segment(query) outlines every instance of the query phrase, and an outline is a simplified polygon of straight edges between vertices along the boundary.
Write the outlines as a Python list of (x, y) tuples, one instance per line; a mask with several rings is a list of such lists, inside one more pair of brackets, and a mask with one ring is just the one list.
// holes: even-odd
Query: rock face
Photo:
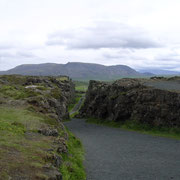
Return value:
[[(11, 86), (11, 90), (20, 94), (18, 97), (12, 97), (14, 98), (25, 102), (32, 105), (36, 110), (42, 113), (46, 114), (59, 120), (60, 121), (63, 119), (68, 119), (69, 117), (68, 108), (68, 104), (72, 102), (74, 100), (75, 94), (75, 86), (69, 77), (65, 76), (53, 77), (29, 76), (11, 75), (6, 75), (8, 76), (1, 76), (0, 79), (0, 87), (2, 83), (2, 85), (6, 85), (7, 88)], [(11, 104), (13, 103), (12, 101)]]
[[(171, 91), (167, 88), (169, 90), (153, 87), (152, 85), (155, 81), (156, 85), (161, 84), (167, 83), (167, 87), (170, 82), (177, 84), (178, 80), (174, 83), (169, 79), (158, 80), (148, 80), (146, 83), (144, 80), (136, 79), (123, 79), (116, 81), (112, 84), (105, 83), (96, 81), (91, 81), (86, 95), (86, 99), (83, 106), (80, 111), (80, 117), (92, 117), (112, 121), (120, 122), (122, 123), (126, 121), (135, 121), (142, 124), (147, 124), (151, 126), (162, 127), (180, 127), (180, 93), (177, 91)], [(151, 86), (147, 85), (150, 84)]]
[[(18, 113), (14, 116), (17, 122), (7, 124), (20, 128), (20, 127), (25, 127), (21, 135), (23, 143), (21, 143), (21, 147), (25, 148), (27, 152), (29, 152), (25, 147), (30, 147), (30, 156), (34, 157), (38, 156), (38, 160), (33, 158), (28, 159), (25, 155), (21, 151), (17, 150), (18, 153), (12, 155), (14, 162), (10, 159), (6, 158), (6, 163), (18, 163), (22, 163), (20, 172), (15, 165), (12, 169), (7, 169), (5, 164), (5, 170), (7, 171), (8, 178), (0, 178), (1, 179), (39, 179), (62, 180), (62, 175), (59, 170), (64, 161), (62, 155), (65, 154), (69, 157), (68, 150), (68, 134), (61, 120), (69, 118), (68, 106), (74, 98), (75, 94), (75, 87), (71, 80), (67, 76), (59, 77), (49, 77), (31, 76), (9, 75), (0, 76), (0, 108), (10, 108), (19, 110), (20, 109), (24, 111), (22, 123), (17, 121), (22, 118)], [(36, 122), (30, 118), (29, 123), (27, 123), (26, 114), (31, 114), (31, 117), (37, 117)], [(3, 166), (2, 161), (2, 154), (0, 157), (0, 170)], [(13, 135), (16, 135), (16, 131), (11, 128), (11, 134), (13, 131)], [(17, 149), (10, 149), (7, 151), (5, 146), (5, 152), (16, 150)], [(18, 144), (19, 137), (16, 142), (12, 142)], [(15, 161), (21, 159), (23, 160), (18, 162)], [(3, 136), (3, 132), (0, 128), (2, 136)], [(27, 158), (30, 162), (26, 162)], [(0, 177), (2, 174), (0, 171)], [(30, 143), (30, 146), (27, 144)], [(2, 124), (2, 117), (1, 122)]]

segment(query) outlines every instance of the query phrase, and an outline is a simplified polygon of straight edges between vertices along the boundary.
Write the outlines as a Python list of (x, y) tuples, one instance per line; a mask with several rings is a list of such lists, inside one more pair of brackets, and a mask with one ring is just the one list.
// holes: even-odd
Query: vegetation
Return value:
[(68, 108), (69, 112), (72, 111), (72, 110), (74, 107), (79, 101), (84, 95), (85, 97), (85, 94), (88, 88), (88, 84), (90, 84), (88, 82), (76, 81), (74, 81), (75, 85), (76, 94), (75, 95), (75, 99), (73, 103), (68, 105), (70, 106)]
[[(42, 83), (36, 83), (34, 87), (28, 88), (24, 85), (26, 81), (26, 76), (1, 76), (0, 79), (0, 179), (7, 180), (14, 176), (18, 179), (40, 179), (49, 179), (45, 172), (46, 171), (44, 167), (50, 165), (51, 169), (52, 164), (47, 157), (52, 157), (52, 154), (57, 155), (63, 159), (63, 165), (59, 168), (65, 180), (76, 180), (74, 179), (85, 180), (85, 173), (82, 162), (83, 161), (84, 153), (82, 146), (79, 140), (68, 131), (69, 136), (66, 142), (68, 149), (68, 153), (58, 153), (56, 145), (54, 143), (57, 137), (49, 136), (45, 136), (39, 133), (39, 129), (45, 128), (58, 129), (59, 138), (66, 139), (67, 134), (63, 127), (59, 124), (54, 115), (50, 116), (39, 111), (35, 104), (28, 105), (28, 102), (34, 97), (37, 102), (42, 101), (42, 105), (45, 100), (52, 97), (57, 99), (61, 98), (63, 92), (58, 89), (56, 85), (51, 84), (51, 88)], [(80, 96), (78, 93), (75, 101), (78, 102)], [(59, 80), (64, 81), (68, 79), (64, 78)], [(56, 115), (54, 109), (51, 110)]]
[(64, 180), (85, 180), (86, 178), (85, 170), (84, 169), (83, 165), (84, 155), (84, 151), (81, 143), (73, 134), (68, 131), (69, 136), (68, 147), (69, 154), (71, 154), (71, 156), (64, 155), (62, 156), (64, 161), (63, 165), (61, 167), (61, 171), (63, 175)]
[(25, 87), (16, 85), (4, 85), (2, 88), (1, 86), (0, 93), (4, 95), (4, 97), (16, 99), (22, 99), (26, 98), (40, 95), (42, 93), (32, 90), (34, 89), (26, 89)]
[(136, 131), (141, 133), (148, 134), (156, 136), (166, 137), (170, 138), (179, 139), (180, 141), (180, 129), (178, 128), (174, 128), (156, 127), (152, 127), (146, 124), (142, 124), (138, 123), (135, 121), (127, 121), (124, 123), (115, 122), (111, 121), (104, 120), (93, 118), (88, 118), (87, 121), (89, 123), (94, 123), (99, 125), (103, 125), (111, 127), (124, 129), (127, 130)]
[(36, 167), (36, 171), (32, 178), (35, 178), (42, 170), (42, 168), (45, 164), (45, 159), (47, 152), (42, 150), (45, 148), (47, 149), (51, 147), (52, 143), (50, 138), (43, 136), (41, 136), (36, 133), (38, 128), (47, 123), (47, 117), (33, 112), (31, 112), (22, 108), (18, 108), (0, 107), (0, 170), (1, 168), (0, 177), (6, 180), (16, 172), (14, 171), (22, 170), (22, 166), (24, 171), (28, 172), (31, 174)]
[(75, 90), (77, 91), (81, 91), (85, 93), (87, 91), (89, 83), (88, 81), (74, 81), (75, 85)]

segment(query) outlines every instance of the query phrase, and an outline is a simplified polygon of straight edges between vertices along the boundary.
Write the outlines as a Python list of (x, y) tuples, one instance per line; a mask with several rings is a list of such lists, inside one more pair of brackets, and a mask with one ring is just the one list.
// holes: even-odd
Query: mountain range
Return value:
[(106, 66), (98, 64), (86, 63), (74, 62), (70, 62), (66, 64), (44, 63), (46, 64), (33, 64), (21, 65), (9, 70), (5, 71), (0, 71), (0, 74), (16, 74), (27, 75), (48, 76), (55, 76), (64, 75), (68, 76), (74, 80), (88, 80), (92, 79), (97, 80), (110, 80), (117, 79), (123, 77), (139, 77), (144, 75), (140, 73), (133, 69), (128, 66), (122, 65)]
[(180, 75), (180, 72), (176, 71), (165, 70), (161, 69), (142, 69), (144, 70), (140, 70), (139, 72), (145, 74), (143, 73), (149, 72), (147, 73), (152, 73), (158, 75)]

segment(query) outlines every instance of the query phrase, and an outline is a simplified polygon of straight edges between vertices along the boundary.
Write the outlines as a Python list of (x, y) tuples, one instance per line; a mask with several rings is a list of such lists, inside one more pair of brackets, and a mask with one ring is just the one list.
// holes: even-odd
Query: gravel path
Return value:
[(151, 136), (129, 131), (91, 124), (85, 123), (85, 120), (73, 119), (72, 121), (64, 123), (76, 136), (80, 138), (84, 146), (86, 154), (85, 161), (85, 165), (87, 173), (87, 180), (169, 180), (171, 179), (176, 180), (180, 180), (180, 141), (171, 139)]

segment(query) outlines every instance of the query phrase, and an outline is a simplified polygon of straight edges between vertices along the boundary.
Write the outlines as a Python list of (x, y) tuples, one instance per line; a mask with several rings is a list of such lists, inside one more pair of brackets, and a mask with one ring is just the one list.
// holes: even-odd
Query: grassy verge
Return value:
[(31, 112), (27, 110), (20, 108), (16, 108), (0, 107), (0, 169), (1, 169), (0, 173), (0, 177), (4, 179), (4, 180), (9, 179), (10, 175), (12, 178), (19, 170), (23, 175), (23, 171), (27, 174), (32, 178), (38, 178), (38, 175), (41, 174), (42, 168), (46, 163), (45, 160), (47, 153), (44, 149), (48, 149), (52, 147), (52, 142), (51, 138), (39, 135), (36, 130), (43, 125), (45, 125), (49, 122), (54, 121), (46, 117), (37, 113)]
[(64, 161), (63, 165), (61, 167), (60, 171), (62, 172), (63, 176), (63, 180), (85, 180), (86, 178), (86, 176), (83, 164), (84, 156), (84, 151), (81, 143), (72, 133), (68, 131), (69, 137), (68, 143), (68, 147), (69, 157), (68, 155), (64, 155), (62, 156)]
[(118, 122), (107, 121), (94, 118), (88, 118), (87, 121), (88, 123), (92, 123), (100, 125), (103, 125), (116, 128), (120, 128), (126, 130), (134, 131), (138, 132), (155, 136), (158, 136), (172, 138), (180, 140), (180, 129), (178, 128), (174, 128), (156, 127), (152, 127), (148, 125), (142, 124), (140, 124), (134, 121), (128, 121), (122, 124)]
[[(8, 178), (17, 172), (15, 171), (22, 171), (22, 166), (24, 173), (28, 174), (32, 174), (32, 179), (40, 178), (43, 173), (43, 166), (47, 163), (46, 160), (48, 153), (45, 149), (51, 149), (53, 145), (53, 141), (52, 137), (44, 136), (38, 134), (37, 129), (43, 126), (57, 127), (57, 123), (56, 121), (38, 113), (32, 112), (22, 108), (16, 108), (0, 107), (0, 170), (0, 176), (3, 180), (10, 179)], [(68, 131), (69, 137), (67, 142), (68, 150), (68, 154), (61, 154), (64, 162), (60, 169), (64, 180), (85, 180), (86, 178), (84, 169), (83, 164), (84, 153), (83, 148), (81, 143), (73, 134)], [(59, 133), (64, 132), (60, 129), (58, 129)]]

